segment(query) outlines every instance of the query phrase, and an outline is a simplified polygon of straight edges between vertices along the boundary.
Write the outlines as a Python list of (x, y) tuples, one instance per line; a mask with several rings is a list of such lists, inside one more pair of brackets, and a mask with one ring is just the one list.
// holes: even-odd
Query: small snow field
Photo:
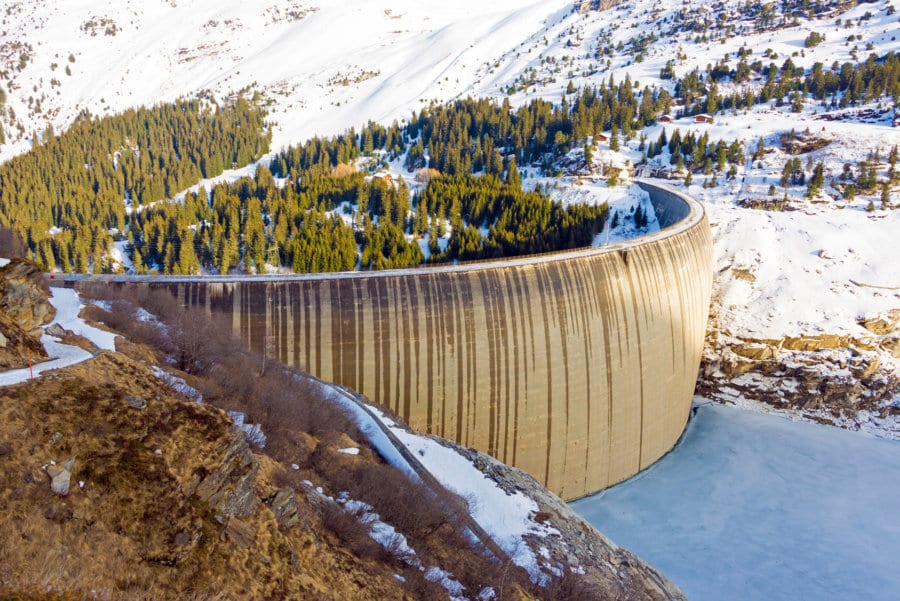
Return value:
[(395, 438), (411, 452), (419, 463), (446, 488), (468, 501), (470, 514), (475, 521), (516, 564), (527, 570), (532, 580), (537, 583), (545, 583), (549, 577), (542, 570), (537, 558), (523, 537), (527, 535), (547, 536), (560, 534), (554, 528), (535, 521), (534, 517), (539, 509), (535, 501), (521, 493), (509, 494), (481, 472), (467, 459), (451, 448), (442, 445), (432, 438), (414, 433), (400, 426), (374, 406), (357, 404), (349, 393), (336, 386), (322, 383), (324, 392), (352, 415), (360, 430), (388, 463), (405, 472), (412, 478), (418, 478), (414, 467), (405, 459), (382, 429), (387, 428)]
[[(91, 326), (78, 316), (83, 305), (74, 289), (51, 288), (50, 304), (56, 309), (55, 320), (45, 328), (57, 323), (64, 329), (88, 339), (100, 349), (115, 350), (114, 334)], [(47, 370), (62, 368), (82, 362), (91, 358), (94, 354), (79, 347), (61, 343), (58, 339), (44, 333), (40, 338), (51, 360), (35, 364), (31, 370), (27, 368), (12, 370), (0, 373), (0, 385), (10, 385), (26, 381), (33, 375), (37, 376)]]
[(527, 570), (535, 582), (543, 582), (548, 577), (542, 572), (533, 552), (522, 538), (528, 534), (547, 536), (559, 532), (533, 519), (539, 508), (535, 501), (521, 493), (509, 494), (475, 467), (470, 461), (451, 448), (440, 444), (434, 439), (414, 433), (399, 426), (375, 408), (369, 408), (417, 458), (424, 466), (443, 486), (467, 500), (472, 517), (517, 564)]
[(171, 388), (198, 403), (203, 403), (203, 396), (199, 391), (188, 384), (183, 378), (173, 375), (157, 366), (151, 366), (155, 375), (166, 383)]
[(73, 289), (55, 287), (51, 289), (50, 303), (56, 310), (56, 315), (53, 322), (58, 324), (65, 330), (88, 339), (100, 349), (115, 351), (115, 333), (103, 330), (89, 325), (78, 316), (83, 305), (77, 292)]
[(900, 522), (896, 518), (896, 502), (900, 495), (900, 444), (834, 428), (712, 404), (701, 399), (682, 441), (664, 458), (632, 479), (600, 493), (571, 503), (573, 509), (599, 530), (666, 573), (692, 601), (738, 599), (742, 601), (847, 600), (894, 601), (900, 588), (900, 575), (895, 562), (900, 553)]

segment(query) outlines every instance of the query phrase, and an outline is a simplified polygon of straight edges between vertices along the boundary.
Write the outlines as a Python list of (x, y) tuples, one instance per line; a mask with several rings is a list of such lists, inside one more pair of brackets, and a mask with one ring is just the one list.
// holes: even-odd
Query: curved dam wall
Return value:
[(524, 469), (566, 500), (597, 491), (629, 477), (653, 463), (674, 445), (686, 424), (699, 365), (711, 294), (713, 242), (702, 205), (672, 190), (643, 182), (664, 229), (648, 236), (607, 247), (498, 261), (421, 269), (295, 276), (215, 277), (156, 277), (90, 276), (79, 278), (79, 287), (125, 282), (170, 288), (183, 303), (228, 316), (235, 330), (254, 349), (360, 392), (401, 414), (413, 428), (445, 437)]

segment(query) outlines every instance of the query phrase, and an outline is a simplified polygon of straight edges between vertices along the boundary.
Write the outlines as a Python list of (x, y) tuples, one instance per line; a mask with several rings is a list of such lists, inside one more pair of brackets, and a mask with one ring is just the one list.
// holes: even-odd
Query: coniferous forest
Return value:
[[(270, 137), (262, 110), (242, 98), (224, 107), (188, 100), (99, 119), (83, 114), (66, 133), (35, 144), (33, 151), (0, 167), (0, 211), (9, 220), (5, 224), (20, 232), (38, 261), (70, 272), (109, 271), (105, 257), (115, 236), (128, 236), (135, 271), (186, 274), (205, 272), (227, 273), (234, 268), (260, 273), (269, 265), (303, 273), (422, 265), (426, 258), (415, 236), (429, 239), (429, 263), (504, 257), (588, 246), (606, 219), (606, 206), (563, 207), (541, 191), (523, 191), (516, 161), (550, 160), (566, 147), (559, 142), (587, 124), (584, 114), (541, 101), (512, 113), (508, 105), (472, 100), (425, 109), (407, 124), (384, 127), (376, 124), (329, 139), (317, 138), (278, 153), (267, 167), (260, 164), (255, 175), (185, 196), (184, 202), (157, 202), (227, 168), (248, 164), (267, 151)], [(369, 177), (352, 165), (359, 157), (397, 158), (405, 154), (410, 171), (428, 167), (430, 181), (413, 195), (402, 178), (395, 182)], [(609, 119), (596, 109), (590, 113), (591, 132)], [(441, 247), (437, 240), (450, 232), (449, 241)], [(429, 162), (425, 147), (435, 154)]]
[[(261, 272), (268, 265), (304, 272), (392, 268), (459, 260), (490, 259), (588, 246), (606, 221), (607, 206), (563, 206), (541, 191), (524, 191), (516, 162), (541, 160), (548, 166), (567, 146), (560, 139), (600, 130), (612, 118), (606, 103), (616, 103), (618, 92), (607, 93), (605, 88), (584, 94), (595, 107), (575, 110), (538, 100), (513, 113), (508, 105), (484, 100), (464, 100), (448, 106), (435, 105), (412, 117), (408, 124), (386, 127), (376, 124), (329, 139), (316, 138), (278, 153), (268, 166), (259, 166), (255, 176), (188, 196), (184, 203), (158, 204), (133, 216), (130, 231), (133, 239), (135, 270), (141, 272), (155, 265), (161, 272), (183, 274), (204, 270), (226, 273), (242, 264), (247, 272)], [(375, 155), (382, 160), (404, 158), (409, 172), (427, 170), (429, 181), (414, 195), (402, 178), (395, 182), (369, 177), (352, 166), (357, 159)], [(428, 261), (415, 237), (428, 240)], [(449, 233), (449, 242), (442, 247), (437, 240)], [(630, 82), (620, 87), (631, 94)]]
[(130, 110), (118, 115), (100, 118), (83, 113), (64, 134), (40, 141), (36, 137), (32, 151), (0, 166), (0, 223), (20, 233), (38, 261), (49, 267), (56, 266), (66, 271), (101, 271), (114, 234), (125, 231), (128, 220), (126, 201), (134, 208), (169, 197), (203, 178), (220, 174), (224, 169), (246, 164), (268, 151), (270, 135), (264, 121), (265, 113), (242, 97), (221, 107), (195, 99)]
[[(433, 104), (390, 126), (373, 123), (331, 138), (315, 138), (280, 151), (252, 177), (186, 195), (184, 202), (158, 202), (226, 169), (249, 164), (269, 151), (270, 134), (262, 107), (241, 97), (224, 104), (190, 99), (99, 118), (83, 113), (66, 133), (41, 140), (36, 135), (33, 150), (0, 166), (0, 224), (19, 231), (37, 261), (69, 272), (101, 272), (113, 269), (106, 258), (114, 238), (127, 237), (136, 273), (264, 272), (269, 266), (303, 272), (393, 268), (438, 262), (495, 258), (588, 246), (606, 219), (606, 206), (560, 206), (541, 189), (524, 191), (519, 175), (519, 165), (552, 177), (558, 158), (590, 137), (611, 131), (611, 145), (640, 134), (645, 158), (655, 157), (667, 146), (676, 168), (710, 175), (730, 165), (729, 178), (745, 160), (741, 145), (678, 132), (645, 141), (641, 130), (680, 105), (678, 114), (717, 113), (766, 101), (830, 103), (834, 107), (866, 101), (883, 94), (897, 96), (900, 66), (895, 53), (854, 65), (816, 66), (806, 74), (788, 61), (780, 68), (749, 62), (749, 53), (734, 70), (721, 62), (703, 75), (693, 71), (675, 83), (674, 96), (659, 88), (638, 89), (628, 78), (578, 90), (570, 86), (558, 105), (538, 98), (514, 110), (507, 101), (463, 99), (447, 105)], [(739, 81), (746, 70), (766, 75), (761, 94), (721, 96), (716, 85), (721, 78)], [(418, 180), (413, 192), (405, 181), (370, 176), (389, 161), (400, 161)], [(427, 241), (427, 259), (419, 240)]]

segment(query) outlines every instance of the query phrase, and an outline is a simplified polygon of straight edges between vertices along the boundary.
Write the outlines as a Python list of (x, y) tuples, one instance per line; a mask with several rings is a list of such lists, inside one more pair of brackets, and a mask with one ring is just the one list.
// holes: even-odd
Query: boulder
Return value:
[(66, 331), (61, 325), (57, 323), (53, 323), (45, 329), (45, 333), (50, 336), (58, 338), (63, 338), (72, 333)]
[(237, 518), (231, 518), (226, 526), (225, 531), (228, 538), (240, 548), (248, 548), (252, 545), (256, 538), (256, 529), (251, 525)]
[(888, 352), (895, 358), (900, 359), (900, 337), (892, 337), (884, 339), (881, 343), (881, 347)]
[(769, 346), (765, 344), (748, 343), (732, 346), (731, 349), (734, 353), (745, 358), (755, 360), (765, 360), (773, 358), (775, 354), (774, 350)]
[(125, 397), (125, 401), (128, 407), (134, 409), (139, 410), (143, 410), (147, 406), (147, 402), (144, 398), (137, 396), (133, 396), (129, 395)]
[(277, 523), (281, 526), (294, 526), (298, 521), (299, 504), (295, 492), (290, 488), (285, 488), (278, 491), (273, 499), (271, 508), (275, 516)]
[(47, 469), (47, 473), (51, 480), (51, 490), (56, 494), (62, 496), (66, 496), (69, 492), (71, 477), (71, 471), (74, 464), (74, 458), (61, 465), (50, 465)]

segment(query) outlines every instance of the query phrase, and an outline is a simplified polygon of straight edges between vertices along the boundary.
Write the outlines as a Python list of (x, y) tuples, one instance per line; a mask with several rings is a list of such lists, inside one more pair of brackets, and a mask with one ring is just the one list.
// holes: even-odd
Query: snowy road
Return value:
[[(101, 349), (115, 350), (114, 341), (114, 334), (87, 325), (78, 315), (82, 305), (75, 290), (62, 288), (51, 288), (50, 302), (56, 310), (56, 316), (53, 323), (57, 323), (64, 329), (89, 339)], [(41, 340), (51, 360), (34, 365), (33, 372), (35, 377), (45, 371), (69, 366), (92, 358), (92, 353), (78, 347), (62, 344), (55, 338), (43, 333)], [(14, 384), (28, 380), (31, 374), (28, 368), (0, 372), (0, 386)]]
[(900, 518), (896, 515), (900, 493), (900, 442), (871, 438), (859, 433), (716, 405), (701, 406), (678, 447), (651, 468), (624, 484), (570, 504), (580, 515), (619, 544), (632, 551), (668, 575), (692, 601), (720, 601), (728, 598), (744, 601), (843, 601), (857, 599), (884, 601), (900, 599)]

